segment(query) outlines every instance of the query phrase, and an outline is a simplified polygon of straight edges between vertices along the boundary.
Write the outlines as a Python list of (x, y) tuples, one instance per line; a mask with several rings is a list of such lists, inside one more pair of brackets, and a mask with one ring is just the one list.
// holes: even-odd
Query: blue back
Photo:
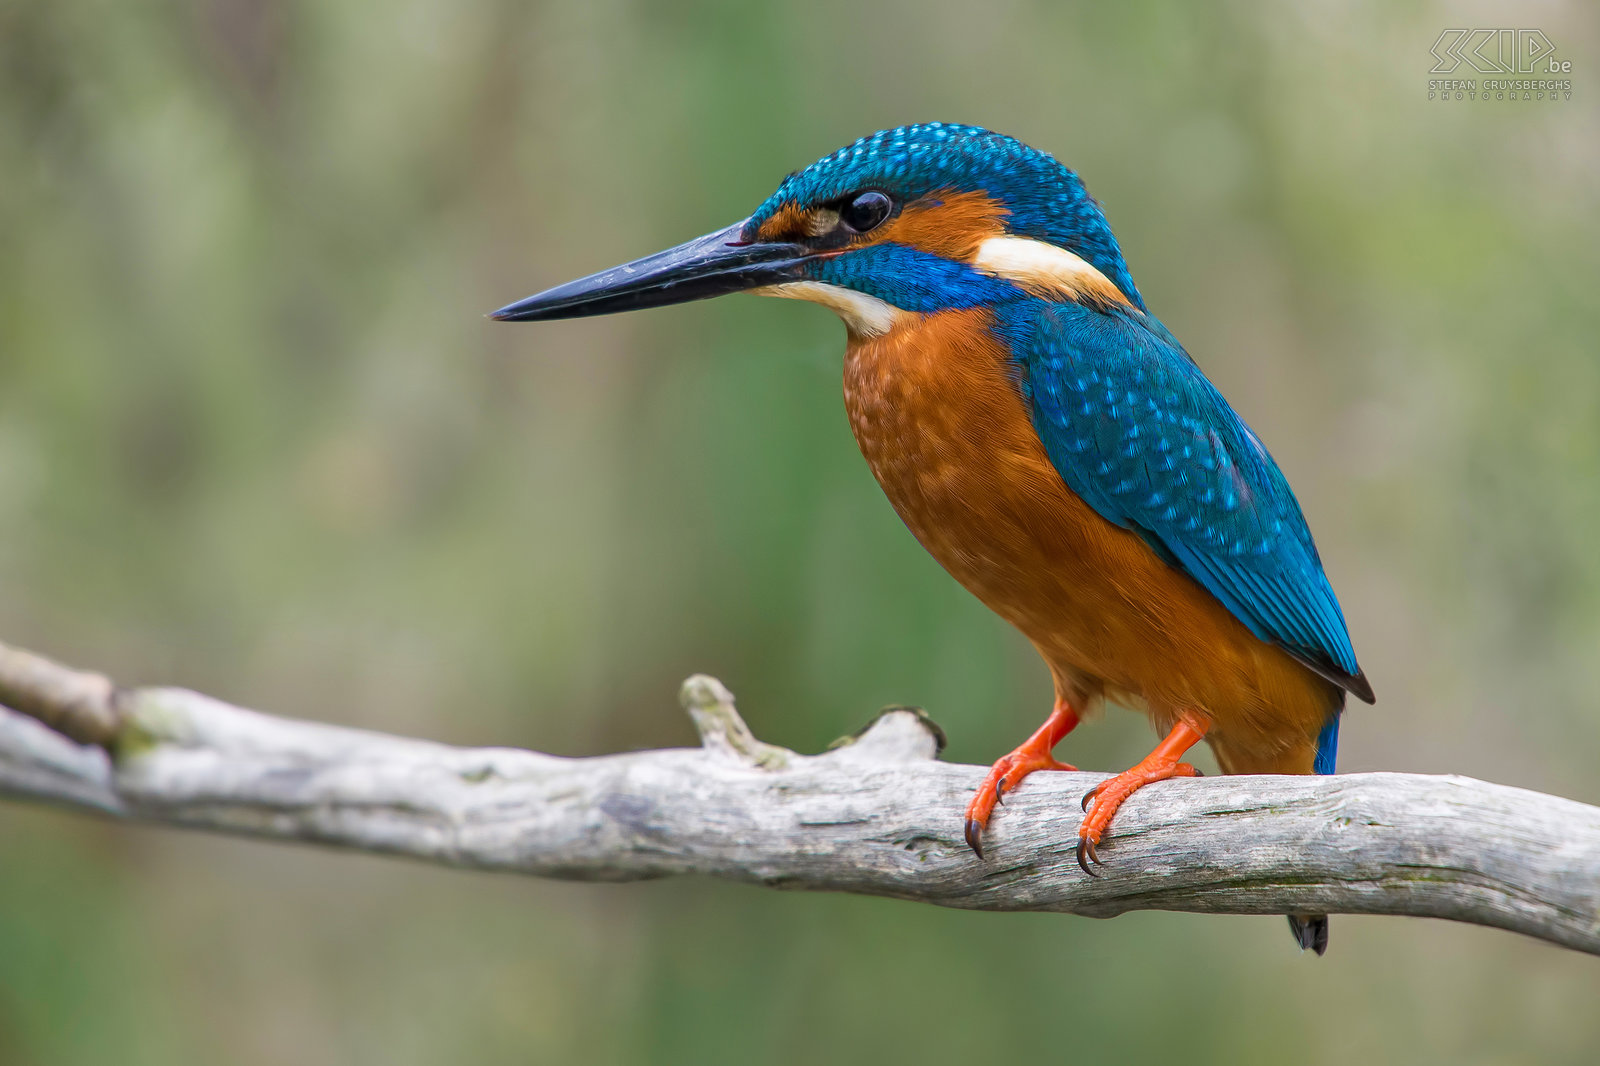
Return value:
[[(1023, 299), (1001, 307), (997, 325), (1021, 364), (1023, 393), (1043, 445), (1066, 484), (1104, 518), (1139, 535), (1158, 555), (1202, 584), (1260, 639), (1276, 644), (1329, 681), (1371, 702), (1371, 692), (1358, 664), (1338, 601), (1323, 571), (1318, 553), (1290, 485), (1259, 440), (1161, 324), (1148, 316), (1121, 309), (1103, 312), (1074, 303)], [(1317, 772), (1332, 772), (1337, 740), (1336, 715), (1318, 738)]]

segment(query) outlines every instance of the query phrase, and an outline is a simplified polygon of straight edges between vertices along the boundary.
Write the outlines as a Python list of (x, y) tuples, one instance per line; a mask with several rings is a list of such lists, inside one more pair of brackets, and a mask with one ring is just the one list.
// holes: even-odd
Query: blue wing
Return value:
[(1308, 527), (1288, 483), (1260, 442), (1159, 321), (1132, 311), (1102, 312), (1076, 304), (1031, 302), (999, 323), (1022, 364), (1022, 387), (1045, 450), (1068, 486), (1103, 517), (1140, 535), (1164, 560), (1195, 578), (1259, 638), (1277, 644), (1307, 666), (1369, 703), (1374, 698), (1356, 659), (1339, 604), (1324, 573)]

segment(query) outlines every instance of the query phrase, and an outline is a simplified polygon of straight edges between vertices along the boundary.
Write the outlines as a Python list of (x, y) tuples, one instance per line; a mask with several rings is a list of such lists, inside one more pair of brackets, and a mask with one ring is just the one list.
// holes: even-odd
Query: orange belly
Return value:
[(1335, 687), (1255, 636), (1198, 583), (1161, 561), (1139, 537), (1106, 521), (1068, 489), (1042, 448), (1015, 381), (1015, 364), (989, 329), (988, 312), (978, 309), (919, 317), (883, 336), (852, 339), (846, 356), (843, 391), (852, 428), (870, 468), (909, 530), (959, 582), (1029, 637), (1051, 668), (1058, 694), (1084, 714), (1106, 699), (1145, 711), (1164, 733), (1183, 711), (1198, 711), (1213, 722), (1208, 738), (1225, 772), (1311, 773), (1316, 735), (1342, 696)]

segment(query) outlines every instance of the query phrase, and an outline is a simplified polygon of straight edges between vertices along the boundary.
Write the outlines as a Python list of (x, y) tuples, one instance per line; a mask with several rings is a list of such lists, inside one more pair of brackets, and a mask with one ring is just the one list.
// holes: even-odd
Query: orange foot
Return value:
[(1196, 768), (1179, 760), (1184, 753), (1205, 737), (1206, 727), (1193, 721), (1179, 721), (1160, 744), (1136, 766), (1095, 786), (1083, 798), (1083, 808), (1087, 812), (1080, 829), (1076, 861), (1089, 876), (1097, 876), (1089, 863), (1100, 863), (1096, 849), (1118, 809), (1127, 798), (1147, 784), (1176, 777), (1201, 776)]
[(1051, 753), (1056, 744), (1079, 723), (1078, 715), (1058, 696), (1051, 714), (1044, 723), (1027, 741), (994, 763), (989, 773), (974, 795), (966, 810), (965, 840), (980, 860), (984, 857), (981, 842), (982, 833), (996, 803), (1003, 803), (1002, 793), (1015, 790), (1027, 775), (1037, 770), (1076, 770), (1073, 766), (1057, 761)]

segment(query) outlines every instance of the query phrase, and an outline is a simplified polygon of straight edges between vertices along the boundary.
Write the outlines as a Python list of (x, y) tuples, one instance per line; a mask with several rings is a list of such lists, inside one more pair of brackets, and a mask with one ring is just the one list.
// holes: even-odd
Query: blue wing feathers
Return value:
[[(1323, 571), (1312, 537), (1289, 485), (1264, 447), (1161, 324), (1135, 311), (1106, 313), (1075, 304), (1028, 300), (1015, 305), (996, 322), (1021, 363), (1024, 394), (1045, 449), (1067, 485), (1108, 521), (1137, 532), (1163, 559), (1194, 577), (1259, 638), (1279, 645), (1309, 667), (1370, 703), (1371, 694), (1356, 659), (1341, 610)], [(1336, 720), (1324, 737), (1330, 766), (1337, 733)]]

